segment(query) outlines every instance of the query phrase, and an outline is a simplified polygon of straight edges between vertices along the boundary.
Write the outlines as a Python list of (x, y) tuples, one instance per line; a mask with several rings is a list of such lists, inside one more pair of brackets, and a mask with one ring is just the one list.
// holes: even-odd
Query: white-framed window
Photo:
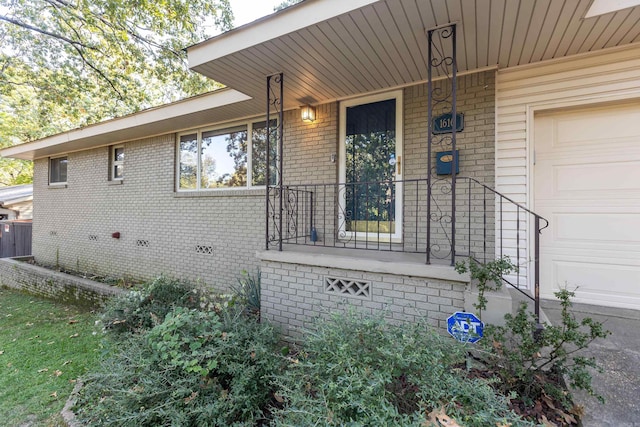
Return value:
[[(209, 190), (228, 188), (246, 188), (266, 185), (266, 121), (262, 120), (214, 128), (206, 128), (180, 133), (177, 139), (177, 191)], [(275, 164), (275, 146), (272, 150), (272, 164)], [(271, 127), (275, 128), (277, 122), (272, 119)], [(275, 182), (275, 175), (272, 171), (272, 182)]]
[(340, 107), (340, 146), (339, 181), (344, 184), (339, 201), (339, 207), (344, 219), (340, 224), (340, 233), (359, 239), (400, 242), (402, 228), (403, 124), (402, 111), (403, 101), (402, 90), (392, 92), (365, 96), (341, 102)]
[(67, 181), (67, 170), (68, 160), (67, 156), (63, 156), (59, 157), (49, 158), (49, 184), (65, 184)]
[(123, 180), (124, 176), (124, 157), (125, 153), (124, 149), (124, 145), (117, 145), (111, 147), (110, 157), (111, 163), (110, 170), (110, 174), (111, 180), (117, 181), (119, 180)]

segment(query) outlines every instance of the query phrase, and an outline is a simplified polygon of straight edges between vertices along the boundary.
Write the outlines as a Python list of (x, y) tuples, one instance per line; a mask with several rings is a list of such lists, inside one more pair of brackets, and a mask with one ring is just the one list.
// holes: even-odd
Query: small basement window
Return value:
[(67, 155), (63, 157), (50, 158), (49, 165), (49, 184), (63, 184), (67, 182), (67, 168), (68, 162)]

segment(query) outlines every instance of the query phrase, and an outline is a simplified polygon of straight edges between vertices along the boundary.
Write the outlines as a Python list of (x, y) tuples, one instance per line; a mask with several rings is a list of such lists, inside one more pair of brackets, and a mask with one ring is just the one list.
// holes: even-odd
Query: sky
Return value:
[(270, 14), (274, 12), (274, 7), (282, 2), (282, 0), (229, 0), (235, 17), (234, 27), (237, 27), (255, 20), (259, 18)]

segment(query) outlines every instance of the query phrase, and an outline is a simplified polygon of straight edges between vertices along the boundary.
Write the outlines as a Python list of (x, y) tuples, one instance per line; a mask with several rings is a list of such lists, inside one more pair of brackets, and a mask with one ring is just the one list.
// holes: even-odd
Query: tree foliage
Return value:
[(274, 11), (278, 11), (301, 2), (305, 0), (284, 0), (279, 4), (274, 7)]
[(184, 48), (205, 39), (215, 30), (231, 29), (232, 13), (228, 0), (0, 0), (0, 146), (4, 147), (125, 114), (213, 89), (218, 85), (188, 70)]

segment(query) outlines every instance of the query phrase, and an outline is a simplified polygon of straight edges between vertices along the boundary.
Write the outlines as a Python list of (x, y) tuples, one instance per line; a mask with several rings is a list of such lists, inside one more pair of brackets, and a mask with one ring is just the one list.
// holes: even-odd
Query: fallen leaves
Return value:
[(185, 398), (184, 399), (184, 403), (187, 404), (193, 400), (198, 396), (198, 392), (192, 392), (191, 395)]
[(68, 337), (71, 338), (75, 338), (79, 337), (79, 333), (76, 333), (70, 336)]
[(565, 423), (572, 425), (573, 424), (577, 424), (577, 421), (575, 417), (571, 414), (567, 413), (563, 411), (559, 411), (559, 413), (562, 417), (564, 419)]
[(425, 423), (425, 427), (433, 426), (444, 427), (463, 427), (459, 424), (452, 418), (447, 415), (443, 406), (440, 409), (434, 410), (428, 414), (427, 423)]
[(545, 415), (542, 415), (540, 421), (541, 421), (543, 426), (546, 427), (557, 427), (557, 425), (553, 423), (550, 422)]

